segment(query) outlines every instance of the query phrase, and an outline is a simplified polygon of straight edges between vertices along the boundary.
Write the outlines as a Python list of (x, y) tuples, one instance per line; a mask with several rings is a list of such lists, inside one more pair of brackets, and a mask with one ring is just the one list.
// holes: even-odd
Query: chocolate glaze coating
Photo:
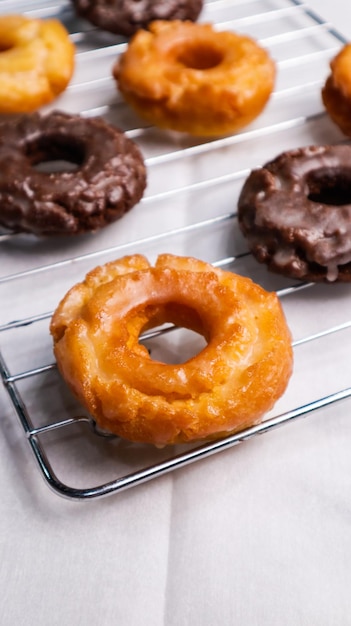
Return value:
[(314, 281), (341, 282), (351, 282), (351, 146), (347, 145), (331, 146), (314, 146), (293, 150), (282, 154), (261, 168), (253, 170), (245, 182), (238, 201), (238, 220), (242, 231), (254, 256), (272, 270), (292, 278)]
[(158, 20), (188, 20), (195, 21), (201, 12), (203, 4), (203, 0), (72, 0), (73, 4), (78, 15), (85, 18), (98, 27), (111, 32), (129, 37), (141, 28), (146, 28), (151, 21)]
[[(77, 115), (71, 115), (57, 111), (45, 116), (35, 114), (22, 116), (18, 120), (0, 124), (0, 224), (13, 232), (25, 232), (43, 235), (77, 234), (96, 230), (118, 219), (141, 199), (146, 185), (146, 173), (142, 156), (137, 146), (118, 129), (97, 118), (85, 119)], [(38, 171), (36, 164), (60, 160), (76, 164), (77, 168), (73, 171)]]

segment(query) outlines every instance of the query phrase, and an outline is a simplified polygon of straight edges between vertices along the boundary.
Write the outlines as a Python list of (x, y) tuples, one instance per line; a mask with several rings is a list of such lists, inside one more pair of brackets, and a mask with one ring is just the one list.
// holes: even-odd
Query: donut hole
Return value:
[(148, 348), (151, 359), (165, 364), (174, 365), (184, 363), (201, 352), (205, 348), (208, 343), (206, 339), (202, 321), (197, 311), (185, 306), (180, 306), (179, 304), (169, 303), (155, 310), (149, 312), (148, 318), (149, 320), (142, 332), (151, 330), (155, 334), (155, 338), (147, 341), (146, 346)]
[(5, 44), (2, 42), (0, 42), (0, 54), (8, 51), (12, 49), (14, 46), (10, 44)]
[(76, 171), (81, 167), (85, 159), (86, 152), (84, 143), (74, 138), (58, 137), (51, 137), (41, 137), (35, 141), (30, 142), (26, 147), (26, 155), (32, 166), (36, 171), (49, 174), (57, 172)]
[(183, 46), (176, 52), (176, 60), (187, 68), (197, 70), (208, 70), (216, 67), (223, 61), (223, 53), (216, 47), (207, 43), (193, 41), (195, 42), (189, 42), (188, 45)]
[[(206, 347), (207, 343), (202, 335), (190, 330), (183, 328), (177, 328), (175, 333), (170, 333), (164, 332), (158, 337), (157, 341), (149, 342), (147, 346), (151, 360), (168, 365), (176, 365), (184, 363), (196, 356)], [(159, 331), (162, 333), (162, 329)]]
[(306, 180), (308, 187), (308, 199), (313, 202), (335, 206), (341, 206), (351, 204), (351, 168), (322, 168), (317, 171), (311, 172)]

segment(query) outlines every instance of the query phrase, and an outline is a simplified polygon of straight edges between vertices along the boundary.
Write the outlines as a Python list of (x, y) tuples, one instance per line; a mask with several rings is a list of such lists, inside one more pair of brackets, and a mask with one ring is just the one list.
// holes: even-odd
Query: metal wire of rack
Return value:
[[(1, 265), (0, 286), (1, 315), (0, 324), (0, 371), (5, 390), (44, 478), (55, 492), (70, 499), (91, 499), (118, 492), (234, 446), (241, 442), (351, 397), (345, 362), (351, 324), (347, 314), (349, 295), (346, 287), (302, 284), (269, 274), (250, 257), (236, 227), (235, 199), (249, 170), (281, 150), (308, 142), (335, 143), (344, 140), (325, 115), (319, 96), (330, 59), (344, 42), (343, 37), (299, 0), (214, 0), (206, 2), (200, 21), (213, 21), (219, 29), (232, 29), (250, 34), (270, 50), (277, 63), (278, 77), (276, 89), (266, 110), (254, 124), (236, 135), (203, 141), (168, 133), (143, 125), (120, 99), (111, 76), (110, 65), (126, 46), (126, 41), (101, 32), (75, 16), (68, 0), (50, 2), (14, 0), (3, 0), (0, 10), (4, 13), (16, 11), (39, 17), (58, 16), (66, 25), (77, 48), (77, 69), (72, 83), (58, 103), (52, 106), (87, 116), (101, 115), (119, 126), (140, 145), (144, 155), (149, 178), (147, 191), (139, 206), (117, 224), (92, 237), (83, 237), (75, 242), (35, 241), (31, 237), (2, 232), (0, 236)], [(127, 253), (144, 252), (151, 258), (164, 250), (205, 258), (216, 265), (248, 275), (267, 288), (276, 290), (281, 299), (294, 335), (295, 369), (291, 389), (262, 423), (215, 442), (156, 450), (146, 446), (130, 444), (99, 430), (66, 390), (52, 361), (48, 325), (53, 309), (66, 290), (95, 265)], [(160, 329), (143, 337), (153, 351), (164, 355), (165, 351), (196, 350), (197, 338), (185, 336), (182, 329)], [(305, 392), (304, 381), (307, 369), (322, 378), (319, 353), (325, 354), (331, 364), (339, 363), (338, 388), (329, 386), (330, 370), (323, 367), (324, 377)], [(330, 312), (336, 301), (340, 312), (334, 324), (329, 323)], [(165, 336), (179, 338), (165, 346)], [(333, 301), (329, 298), (328, 290), (333, 289)]]

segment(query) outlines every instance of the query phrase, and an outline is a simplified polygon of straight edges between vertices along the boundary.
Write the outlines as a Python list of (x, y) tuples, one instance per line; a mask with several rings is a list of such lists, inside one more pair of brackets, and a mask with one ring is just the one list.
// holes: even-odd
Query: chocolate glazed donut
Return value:
[[(25, 232), (37, 235), (72, 235), (97, 230), (118, 219), (141, 199), (146, 185), (146, 174), (143, 159), (137, 146), (118, 129), (97, 118), (85, 119), (80, 116), (57, 112), (44, 116), (37, 114), (21, 116), (18, 120), (0, 125), (0, 224), (13, 232)], [(43, 171), (37, 165), (60, 160), (76, 165), (74, 170), (67, 167), (62, 171)]]
[(272, 270), (290, 277), (310, 281), (351, 282), (351, 146), (346, 145), (330, 146), (312, 146), (285, 152), (259, 169), (253, 170), (243, 186), (238, 203), (238, 218), (241, 229), (247, 240), (250, 249), (258, 261), (265, 263)]
[(201, 12), (203, 4), (203, 0), (72, 0), (73, 5), (78, 15), (86, 19), (96, 26), (104, 30), (129, 37), (141, 28), (147, 28), (148, 24), (155, 20), (188, 20), (195, 21)]

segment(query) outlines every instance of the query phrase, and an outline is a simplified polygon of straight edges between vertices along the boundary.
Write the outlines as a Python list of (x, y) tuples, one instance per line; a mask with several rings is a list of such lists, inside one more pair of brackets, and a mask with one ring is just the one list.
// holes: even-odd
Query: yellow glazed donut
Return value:
[(210, 136), (227, 134), (237, 130), (248, 124), (261, 113), (271, 94), (275, 78), (275, 65), (268, 53), (251, 38), (231, 32), (217, 32), (211, 25), (175, 20), (151, 22), (148, 30), (139, 30), (130, 41), (126, 50), (114, 65), (113, 71), (118, 87), (125, 99), (141, 116), (154, 125), (196, 135)]
[[(101, 427), (129, 440), (160, 445), (214, 438), (231, 433), (258, 422), (285, 390), (292, 371), (292, 353), (290, 332), (276, 294), (267, 292), (247, 278), (224, 271), (196, 259), (163, 254), (159, 256), (154, 267), (141, 255), (126, 257), (98, 268), (89, 273), (83, 282), (74, 286), (58, 305), (51, 322), (55, 356), (61, 374), (73, 392)], [(204, 336), (208, 344), (198, 354), (181, 364), (167, 364), (152, 359), (148, 351), (139, 341), (141, 332), (167, 322), (193, 330)]]
[(74, 47), (69, 38), (67, 31), (59, 21), (54, 19), (46, 20), (32, 19), (19, 15), (0, 16), (0, 113), (6, 114), (31, 112), (55, 99), (67, 86), (71, 78), (74, 67)]

